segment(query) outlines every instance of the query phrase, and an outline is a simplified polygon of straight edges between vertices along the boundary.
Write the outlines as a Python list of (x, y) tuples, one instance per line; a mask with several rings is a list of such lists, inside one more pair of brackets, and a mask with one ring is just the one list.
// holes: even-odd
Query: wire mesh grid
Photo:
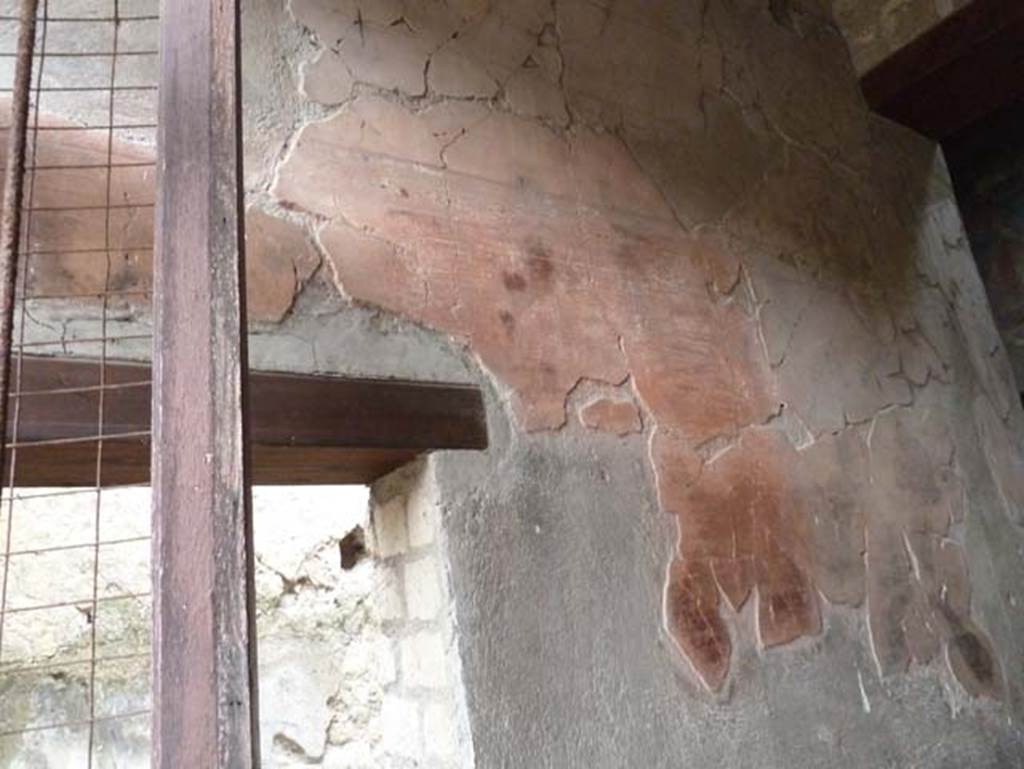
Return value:
[[(127, 444), (148, 441), (149, 426), (133, 408), (149, 397), (148, 368), (119, 365), (115, 361), (148, 359), (151, 343), (149, 320), (154, 204), (158, 18), (158, 0), (39, 0), (24, 158), (24, 185), (17, 264), (3, 494), (0, 504), (0, 766), (43, 755), (60, 756), (65, 767), (121, 766), (115, 753), (134, 741), (134, 754), (146, 756), (149, 724), (149, 490), (118, 466)], [(19, 23), (18, 0), (0, 0), (0, 103), (10, 115)], [(4, 117), (0, 137), (6, 145), (12, 122)]]

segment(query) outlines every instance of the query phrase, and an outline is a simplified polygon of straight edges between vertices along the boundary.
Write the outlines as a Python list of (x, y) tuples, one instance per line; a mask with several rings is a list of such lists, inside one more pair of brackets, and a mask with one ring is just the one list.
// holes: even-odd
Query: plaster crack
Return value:
[[(550, 25), (554, 47), (558, 57), (559, 69), (557, 81), (562, 97), (567, 118), (567, 122), (564, 127), (564, 131), (571, 131), (575, 124), (576, 118), (571, 107), (569, 95), (566, 83), (566, 73), (567, 69), (566, 60), (562, 47), (561, 23), (558, 5), (558, 0), (551, 0), (552, 21)], [(543, 29), (540, 35), (543, 36)]]
[(704, 133), (708, 133), (709, 125), (706, 107), (707, 93), (704, 77), (704, 67), (705, 45), (707, 41), (707, 33), (708, 17), (710, 12), (711, 0), (704, 0), (701, 9), (700, 28), (697, 40), (698, 60), (697, 64), (698, 78), (701, 86), (698, 98), (698, 107), (701, 113)]
[(685, 234), (691, 234), (691, 229), (686, 223), (661, 184), (657, 180), (640, 161), (626, 137), (624, 126), (621, 124), (610, 132), (619, 140), (637, 169), (645, 176), (664, 203), (676, 223)]

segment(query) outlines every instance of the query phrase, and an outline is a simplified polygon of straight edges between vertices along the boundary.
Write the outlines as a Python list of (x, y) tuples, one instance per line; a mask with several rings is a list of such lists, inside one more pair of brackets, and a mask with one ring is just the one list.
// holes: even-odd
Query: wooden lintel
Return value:
[(994, 111), (1024, 98), (1024, 3), (1019, 0), (974, 0), (865, 74), (861, 79), (862, 90), (869, 105), (877, 112), (936, 140), (943, 140)]
[[(370, 483), (426, 451), (449, 449), (483, 449), (488, 445), (482, 394), (473, 386), (254, 372), (249, 378), (249, 412), (253, 483), (264, 485)], [(15, 483), (19, 486), (87, 486), (96, 483), (99, 390), (100, 363), (83, 359), (27, 357), (23, 359)], [(149, 479), (150, 442), (144, 434), (150, 430), (150, 366), (107, 362), (105, 374), (102, 479), (105, 486), (146, 483)]]

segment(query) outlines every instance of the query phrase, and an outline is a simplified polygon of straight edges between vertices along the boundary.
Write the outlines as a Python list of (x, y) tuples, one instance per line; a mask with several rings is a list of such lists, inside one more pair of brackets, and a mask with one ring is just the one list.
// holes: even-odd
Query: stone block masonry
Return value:
[(443, 558), (440, 501), (429, 462), (417, 462), (376, 483), (371, 500), (371, 549), (381, 560), (381, 568), (392, 575), (386, 600), (388, 611), (383, 627), (392, 640), (396, 678), (385, 691), (381, 715), (381, 745), (386, 754), (417, 760), (417, 765), (449, 769), (472, 766), (472, 750), (469, 743), (455, 631), (453, 608), (447, 588), (447, 568)]
[[(373, 512), (372, 551), (346, 570), (340, 566), (339, 542), (355, 527), (372, 525), (367, 490), (355, 487), (259, 488), (255, 491), (255, 514), (263, 766), (280, 768), (310, 765), (351, 769), (402, 769), (409, 766), (449, 769), (470, 765), (461, 761), (458, 664), (452, 662), (450, 605), (438, 552), (436, 494), (423, 493), (414, 482), (429, 475), (423, 466), (389, 482), (391, 489), (408, 482), (407, 489)], [(38, 726), (74, 718), (86, 708), (88, 666), (74, 664), (88, 655), (89, 622), (98, 621), (98, 657), (119, 659), (97, 667), (97, 683), (106, 713), (146, 710), (150, 686), (148, 601), (141, 599), (105, 603), (95, 620), (72, 608), (62, 612), (27, 612), (9, 626), (0, 681), (0, 731), (15, 733), (0, 740), (0, 766), (73, 769), (84, 765), (87, 733), (84, 729), (37, 730)], [(100, 548), (100, 594), (149, 593), (149, 498), (146, 489), (104, 491), (101, 522), (133, 542)], [(91, 584), (92, 550), (13, 558), (11, 605), (37, 605)], [(94, 493), (87, 492), (16, 504), (19, 542), (87, 541), (95, 508)], [(148, 716), (103, 726), (99, 731), (101, 766), (149, 767)], [(378, 526), (392, 513), (399, 517), (387, 527)], [(385, 548), (386, 536), (399, 537)], [(413, 546), (405, 532), (416, 532)], [(416, 523), (404, 520), (415, 511)]]

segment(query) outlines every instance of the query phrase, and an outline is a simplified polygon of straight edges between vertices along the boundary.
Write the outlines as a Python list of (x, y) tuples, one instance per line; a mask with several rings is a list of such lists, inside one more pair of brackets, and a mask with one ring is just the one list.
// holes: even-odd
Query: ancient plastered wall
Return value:
[[(755, 602), (760, 644), (772, 647), (820, 632), (822, 601), (867, 606), (875, 653), (883, 673), (930, 661), (946, 647), (963, 683), (975, 692), (1000, 690), (1002, 675), (986, 636), (970, 620), (967, 564), (954, 530), (963, 518), (963, 496), (943, 393), (983, 334), (989, 351), (999, 348), (980, 304), (964, 334), (952, 334), (953, 284), (943, 282), (943, 264), (968, 259), (942, 165), (934, 149), (865, 114), (838, 38), (823, 20), (785, 4), (615, 5), (533, 2), (444, 7), (396, 2), (373, 5), (295, 0), (290, 11), (311, 36), (314, 54), (301, 68), (304, 94), (337, 107), (297, 132), (268, 189), (282, 207), (309, 215), (340, 291), (460, 337), (511, 392), (517, 419), (526, 431), (558, 430), (570, 417), (572, 395), (584, 385), (594, 388), (582, 417), (593, 427), (623, 433), (648, 425), (650, 461), (662, 509), (679, 517), (679, 548), (667, 578), (666, 621), (683, 654), (708, 689), (720, 690), (729, 670), (731, 635), (725, 617)], [(985, 385), (979, 407), (1006, 419), (1011, 409), (1002, 356), (975, 355)]]
[[(814, 4), (741, 2), (663, 3), (528, 0), (454, 3), (291, 0), (287, 16), (307, 37), (291, 55), (304, 106), (287, 142), (256, 175), (256, 197), (311, 231), (341, 296), (446, 334), (478, 361), (512, 413), (507, 441), (484, 478), (451, 467), (453, 569), (467, 617), (462, 638), (477, 755), (506, 756), (513, 723), (559, 696), (523, 690), (518, 703), (500, 682), (550, 658), (509, 656), (560, 642), (540, 628), (504, 637), (492, 627), (527, 610), (514, 560), (524, 547), (541, 548), (554, 596), (542, 598), (544, 622), (593, 633), (591, 601), (629, 602), (631, 588), (578, 584), (587, 534), (544, 531), (577, 498), (600, 510), (607, 487), (565, 490), (548, 461), (641, 462), (642, 488), (674, 525), (643, 554), (673, 552), (646, 581), (663, 587), (663, 607), (640, 621), (664, 627), (670, 653), (658, 663), (669, 676), (676, 655), (681, 690), (743, 700), (753, 656), (829, 636), (841, 616), (860, 624), (871, 667), (857, 672), (887, 682), (925, 670), (961, 708), (1017, 708), (1020, 658), (1004, 574), (1020, 538), (1015, 470), (1021, 457), (1005, 424), (1021, 420), (1004, 355), (969, 256), (941, 156), (934, 147), (866, 113), (842, 38)], [(506, 552), (486, 539), (504, 504), (533, 524), (537, 542)], [(537, 756), (582, 762), (588, 753), (545, 743)], [(979, 506), (1002, 542), (979, 540)], [(271, 103), (251, 108), (260, 121), (283, 125)], [(765, 665), (801, 666), (794, 657), (766, 657)], [(484, 546), (499, 565), (467, 552)], [(635, 502), (616, 515), (644, 516)], [(613, 664), (599, 655), (580, 666)], [(510, 480), (495, 483), (497, 465)]]
[(833, 0), (835, 20), (848, 41), (854, 65), (858, 73), (863, 74), (924, 33), (957, 10), (969, 4), (972, 0)]
[(295, 247), (279, 249), (289, 296), (304, 284), (288, 266), (305, 242), (327, 268), (254, 339), (254, 360), (264, 367), (444, 378), (469, 372), (490, 392), (492, 448), (486, 455), (437, 458), (475, 759), (482, 766), (670, 766), (702, 760), (737, 766), (999, 765), (1019, 752), (1022, 660), (1018, 589), (1022, 579), (1020, 414), (1005, 357), (966, 245), (941, 157), (934, 147), (865, 112), (845, 46), (820, 2), (515, 0), (480, 2), (253, 0), (246, 9), (250, 205), (289, 230)]

